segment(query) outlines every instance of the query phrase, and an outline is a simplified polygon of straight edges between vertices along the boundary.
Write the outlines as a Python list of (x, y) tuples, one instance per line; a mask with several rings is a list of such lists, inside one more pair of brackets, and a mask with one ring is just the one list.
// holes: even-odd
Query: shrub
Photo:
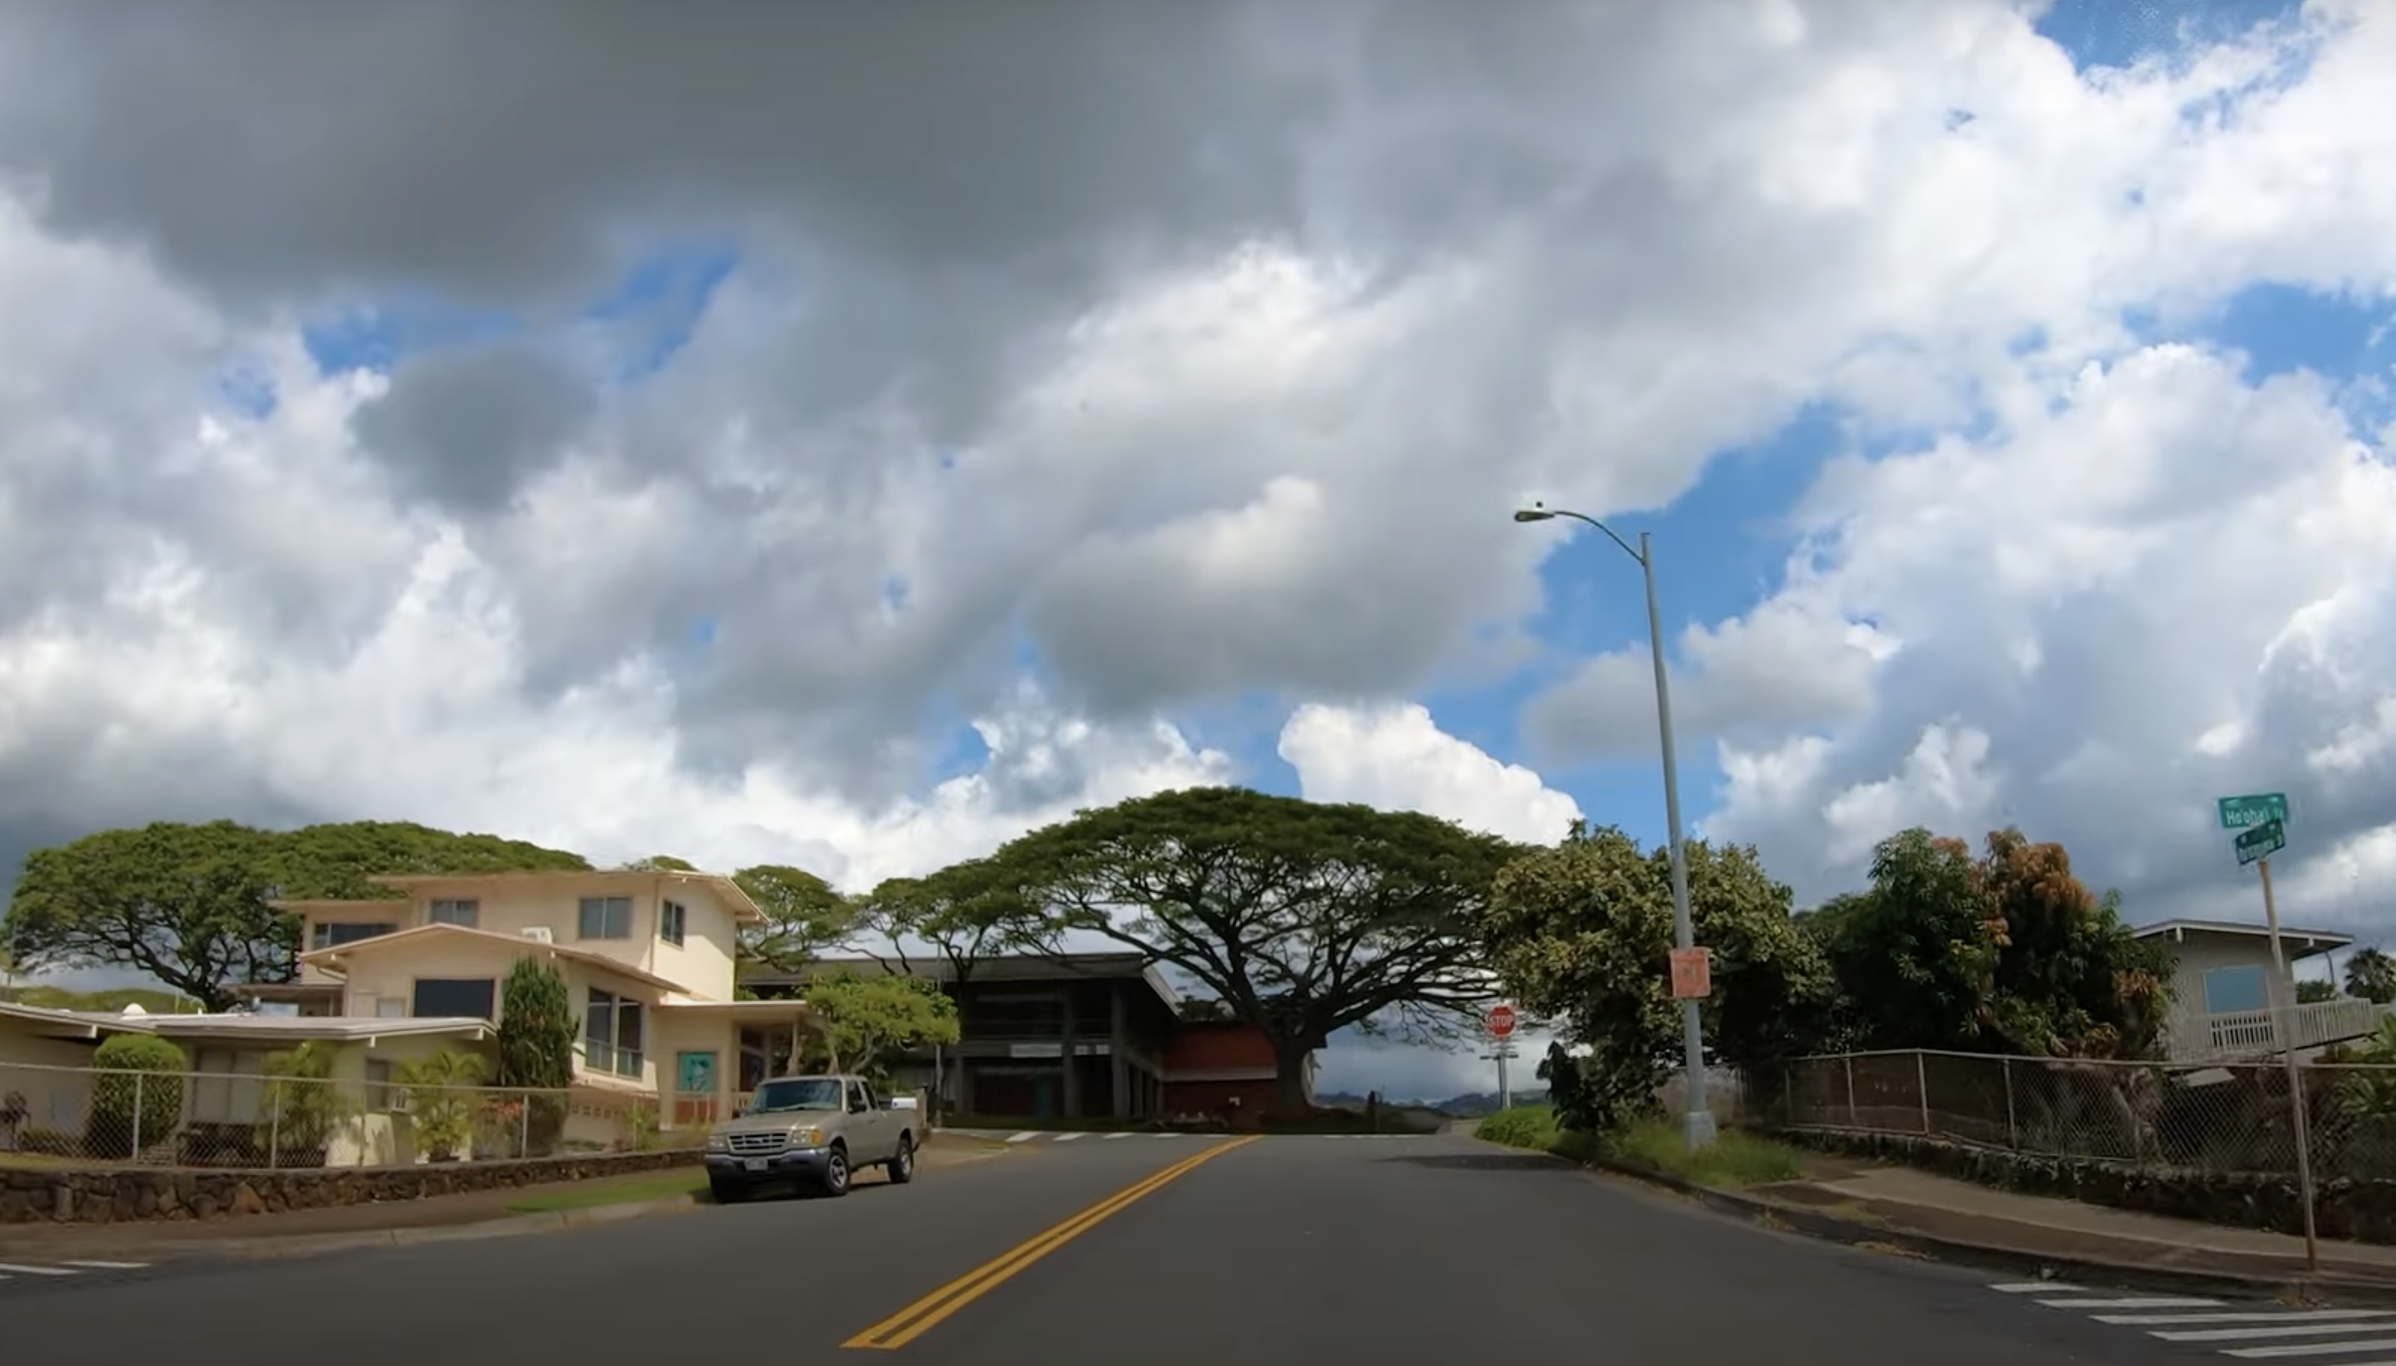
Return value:
[(108, 1038), (93, 1053), (93, 1067), (102, 1071), (95, 1079), (85, 1130), (85, 1152), (90, 1157), (113, 1159), (133, 1157), (170, 1138), (181, 1123), (185, 1100), (185, 1074), (189, 1066), (181, 1049), (169, 1041), (149, 1035), (127, 1034)]
[(425, 1059), (403, 1064), (397, 1070), (397, 1080), (407, 1088), (412, 1126), (417, 1147), (433, 1162), (456, 1161), (475, 1133), (479, 1088), (486, 1077), (486, 1062), (480, 1055), (445, 1049)]
[(270, 1120), (259, 1125), (253, 1142), (276, 1165), (320, 1165), (335, 1130), (358, 1109), (332, 1080), (335, 1056), (332, 1046), (321, 1041), (309, 1041), (292, 1050), (270, 1056), (266, 1067), (270, 1082)]
[(564, 1127), (566, 1108), (563, 1093), (571, 1086), (576, 1030), (569, 993), (558, 971), (546, 963), (529, 957), (518, 960), (503, 983), (501, 1016), (497, 1032), (497, 1086), (525, 1089), (517, 1134), (509, 1137), (521, 1157), (556, 1152)]
[(58, 1157), (76, 1157), (81, 1155), (82, 1144), (75, 1134), (55, 1129), (29, 1125), (18, 1132), (16, 1151), (24, 1154)]
[(1475, 1135), (1484, 1140), (1527, 1149), (1546, 1150), (1552, 1146), (1557, 1136), (1555, 1111), (1546, 1106), (1517, 1106), (1496, 1113), (1483, 1119), (1476, 1128)]

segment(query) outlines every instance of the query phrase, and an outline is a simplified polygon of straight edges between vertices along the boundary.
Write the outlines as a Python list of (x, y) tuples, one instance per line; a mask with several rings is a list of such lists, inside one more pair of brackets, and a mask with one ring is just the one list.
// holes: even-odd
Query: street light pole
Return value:
[[(1563, 518), (1584, 522), (1602, 532), (1640, 565), (1643, 573), (1659, 723), (1676, 943), (1684, 951), (1695, 947), (1678, 787), (1676, 747), (1650, 536), (1642, 531), (1636, 549), (1601, 521), (1588, 515), (1534, 504), (1513, 514), (1516, 522), (1527, 523)], [(1681, 1000), (1684, 1050), (1685, 1113), (1682, 1125), (1687, 1149), (1694, 1153), (1713, 1143), (1717, 1129), (1708, 1103), (1701, 1003), (1692, 997)]]

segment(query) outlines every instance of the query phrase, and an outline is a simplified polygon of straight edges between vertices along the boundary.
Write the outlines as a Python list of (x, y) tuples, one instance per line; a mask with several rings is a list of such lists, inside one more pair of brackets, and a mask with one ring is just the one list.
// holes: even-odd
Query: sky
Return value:
[[(2396, 913), (2396, 247), (2396, 7), (2382, 0), (2212, 4), (1537, 0), (1497, 7), (1358, 0), (747, 7), (692, 25), (632, 0), (420, 0), (382, 7), (0, 0), (0, 795), (0, 863), (93, 830), (160, 819), (409, 820), (535, 840), (610, 861), (668, 852), (717, 868), (797, 862), (851, 889), (976, 854), (1075, 809), (1203, 782), (1426, 811), (1528, 840), (1553, 840), (1576, 814), (1657, 841), (1666, 831), (1639, 567), (1594, 531), (1509, 519), (1530, 498), (1652, 537), (1689, 832), (1755, 846), (1803, 906), (1860, 883), (1872, 843), (1906, 826), (2056, 839), (2133, 920), (2260, 915), (2213, 814), (2216, 796), (2285, 791), (2291, 843), (2275, 869), (2285, 919), (2382, 940)], [(1323, 1087), (1436, 1096), (1489, 1085), (1484, 1061), (1340, 1041), (1323, 1056)]]

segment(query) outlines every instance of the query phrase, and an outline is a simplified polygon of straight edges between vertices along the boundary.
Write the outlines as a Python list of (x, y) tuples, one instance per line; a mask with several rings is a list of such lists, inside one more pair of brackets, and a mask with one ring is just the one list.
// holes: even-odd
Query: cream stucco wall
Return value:
[[(344, 1120), (336, 1127), (324, 1159), (329, 1166), (409, 1164), (420, 1161), (400, 1079), (405, 1067), (449, 1050), (490, 1055), (490, 1044), (454, 1035), (402, 1035), (321, 1043), (333, 1056), (330, 1078), (324, 1084), (339, 1093)], [(187, 1088), (187, 1117), (195, 1123), (264, 1124), (270, 1116), (268, 1087), (261, 1079), (275, 1054), (300, 1046), (292, 1042), (270, 1042), (238, 1036), (214, 1037), (177, 1037), (190, 1059), (194, 1077)]]
[(21, 1020), (0, 1016), (0, 1096), (19, 1093), (25, 1097), (27, 1112), (26, 1127), (79, 1133), (89, 1106), (91, 1087), (90, 1067), (97, 1040), (83, 1041), (40, 1037)]
[[(2269, 941), (2261, 936), (2242, 936), (2188, 932), (2180, 941), (2166, 943), (2174, 957), (2175, 1006), (2182, 1011), (2206, 1012), (2204, 973), (2222, 967), (2262, 967), (2268, 984), (2273, 976)], [(2293, 1001), (2292, 974), (2280, 974), (2278, 990), (2286, 994), (2281, 999)]]
[(736, 922), (733, 913), (710, 885), (692, 882), (676, 883), (669, 881), (662, 884), (656, 902), (671, 900), (685, 907), (685, 938), (681, 947), (656, 938), (650, 970), (681, 985), (689, 995), (699, 1000), (728, 1001), (735, 998)]
[(497, 986), (520, 957), (539, 950), (537, 945), (518, 946), (466, 936), (436, 935), (370, 947), (350, 946), (358, 951), (349, 960), (343, 1015), (401, 1017), (411, 1015), (415, 982), (420, 979), (491, 980), (494, 984), (493, 1012), (498, 1009)]
[[(432, 902), (469, 899), (477, 902), (477, 929), (514, 938), (531, 929), (546, 929), (555, 944), (594, 953), (672, 980), (698, 1000), (733, 1000), (737, 921), (725, 899), (706, 882), (681, 880), (670, 874), (594, 874), (530, 879), (464, 877), (409, 884), (405, 901), (363, 901), (340, 906), (309, 902), (302, 911), (304, 943), (312, 943), (316, 924), (334, 922), (392, 923), (402, 930), (429, 923)], [(581, 938), (580, 909), (584, 897), (625, 897), (631, 902), (627, 934), (621, 938)], [(685, 942), (678, 947), (659, 939), (661, 903), (668, 898), (686, 907)], [(337, 980), (315, 965), (302, 965), (302, 982)]]

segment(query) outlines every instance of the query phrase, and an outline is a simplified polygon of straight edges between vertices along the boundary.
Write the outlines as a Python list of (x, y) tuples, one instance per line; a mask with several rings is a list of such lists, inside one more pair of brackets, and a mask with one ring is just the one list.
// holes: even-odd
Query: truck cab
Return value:
[(856, 1170), (881, 1167), (892, 1185), (911, 1181), (925, 1113), (920, 1107), (883, 1098), (862, 1075), (834, 1074), (772, 1078), (760, 1084), (740, 1114), (713, 1127), (706, 1138), (704, 1158), (711, 1191), (720, 1203), (733, 1203), (764, 1185), (792, 1181), (828, 1196), (845, 1196)]

